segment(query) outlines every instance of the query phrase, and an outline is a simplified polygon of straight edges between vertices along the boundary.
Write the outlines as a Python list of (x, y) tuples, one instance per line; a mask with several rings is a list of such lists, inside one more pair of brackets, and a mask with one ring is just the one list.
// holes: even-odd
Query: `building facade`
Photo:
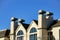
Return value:
[[(10, 37), (6, 36), (8, 39), (6, 40), (60, 40), (60, 19), (54, 20), (53, 17), (53, 13), (50, 12), (46, 12), (42, 10), (39, 10), (38, 13), (38, 20), (34, 20), (29, 24), (24, 23), (25, 20), (22, 19), (18, 19), (14, 17), (11, 18), (11, 24), (10, 29), (10, 33), (4, 33), (6, 34), (10, 35), (8, 36)], [(1, 36), (0, 39), (2, 38)], [(1, 32), (0, 31), (0, 33), (1, 33)], [(4, 36), (3, 35), (3, 37), (4, 37)]]
[(1, 30), (0, 33), (0, 40), (10, 40), (9, 34), (10, 32), (10, 30)]

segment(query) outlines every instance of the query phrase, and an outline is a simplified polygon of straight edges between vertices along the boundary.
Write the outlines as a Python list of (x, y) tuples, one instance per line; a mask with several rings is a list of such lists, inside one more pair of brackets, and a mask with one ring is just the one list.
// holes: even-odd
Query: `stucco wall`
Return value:
[(5, 37), (1, 38), (0, 39), (1, 40), (9, 40), (9, 38)]
[(5, 39), (3, 40), (9, 40), (9, 38), (5, 37)]
[(59, 40), (59, 34), (60, 26), (58, 27), (56, 27), (52, 28), (53, 36), (55, 39), (55, 40)]
[(0, 40), (4, 40), (4, 38), (0, 38)]

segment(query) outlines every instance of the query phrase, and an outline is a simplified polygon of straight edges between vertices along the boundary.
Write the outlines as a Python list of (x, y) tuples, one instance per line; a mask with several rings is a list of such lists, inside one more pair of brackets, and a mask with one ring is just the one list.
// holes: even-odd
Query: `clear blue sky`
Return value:
[(49, 11), (54, 13), (54, 19), (56, 19), (60, 18), (60, 7), (59, 9), (60, 5), (60, 0), (0, 0), (0, 30), (5, 29), (9, 29), (10, 25), (10, 18), (13, 17), (21, 18), (26, 20), (26, 23), (32, 23), (30, 22), (34, 19), (37, 19), (38, 17), (37, 18), (38, 14), (38, 10), (43, 9), (41, 10)]

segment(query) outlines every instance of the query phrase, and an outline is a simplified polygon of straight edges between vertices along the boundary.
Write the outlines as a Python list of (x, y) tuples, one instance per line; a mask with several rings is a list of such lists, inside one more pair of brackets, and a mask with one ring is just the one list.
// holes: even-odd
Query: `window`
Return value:
[(52, 40), (53, 39), (52, 34), (52, 32), (48, 32), (48, 40)]
[(32, 28), (30, 32), (31, 33), (37, 32), (36, 28)]
[(21, 29), (20, 31), (18, 31), (17, 35), (20, 36), (18, 35), (23, 35), (23, 33)]
[(18, 30), (17, 36), (17, 40), (23, 40), (23, 37), (24, 35), (22, 30), (20, 30), (19, 32)]
[(37, 32), (36, 28), (32, 28), (30, 31), (30, 40), (37, 40), (37, 33), (35, 32)]

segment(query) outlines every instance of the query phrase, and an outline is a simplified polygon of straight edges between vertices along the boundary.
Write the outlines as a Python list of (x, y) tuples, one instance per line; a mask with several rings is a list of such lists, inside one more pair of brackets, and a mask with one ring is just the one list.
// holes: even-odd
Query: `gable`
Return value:
[(23, 25), (21, 24), (20, 23), (15, 32), (17, 36), (18, 31), (22, 30), (25, 34), (26, 32), (26, 31)]
[(33, 27), (37, 29), (38, 26), (37, 25), (35, 22), (36, 21), (32, 21), (27, 30), (28, 32), (32, 29), (30, 28), (34, 28)]

